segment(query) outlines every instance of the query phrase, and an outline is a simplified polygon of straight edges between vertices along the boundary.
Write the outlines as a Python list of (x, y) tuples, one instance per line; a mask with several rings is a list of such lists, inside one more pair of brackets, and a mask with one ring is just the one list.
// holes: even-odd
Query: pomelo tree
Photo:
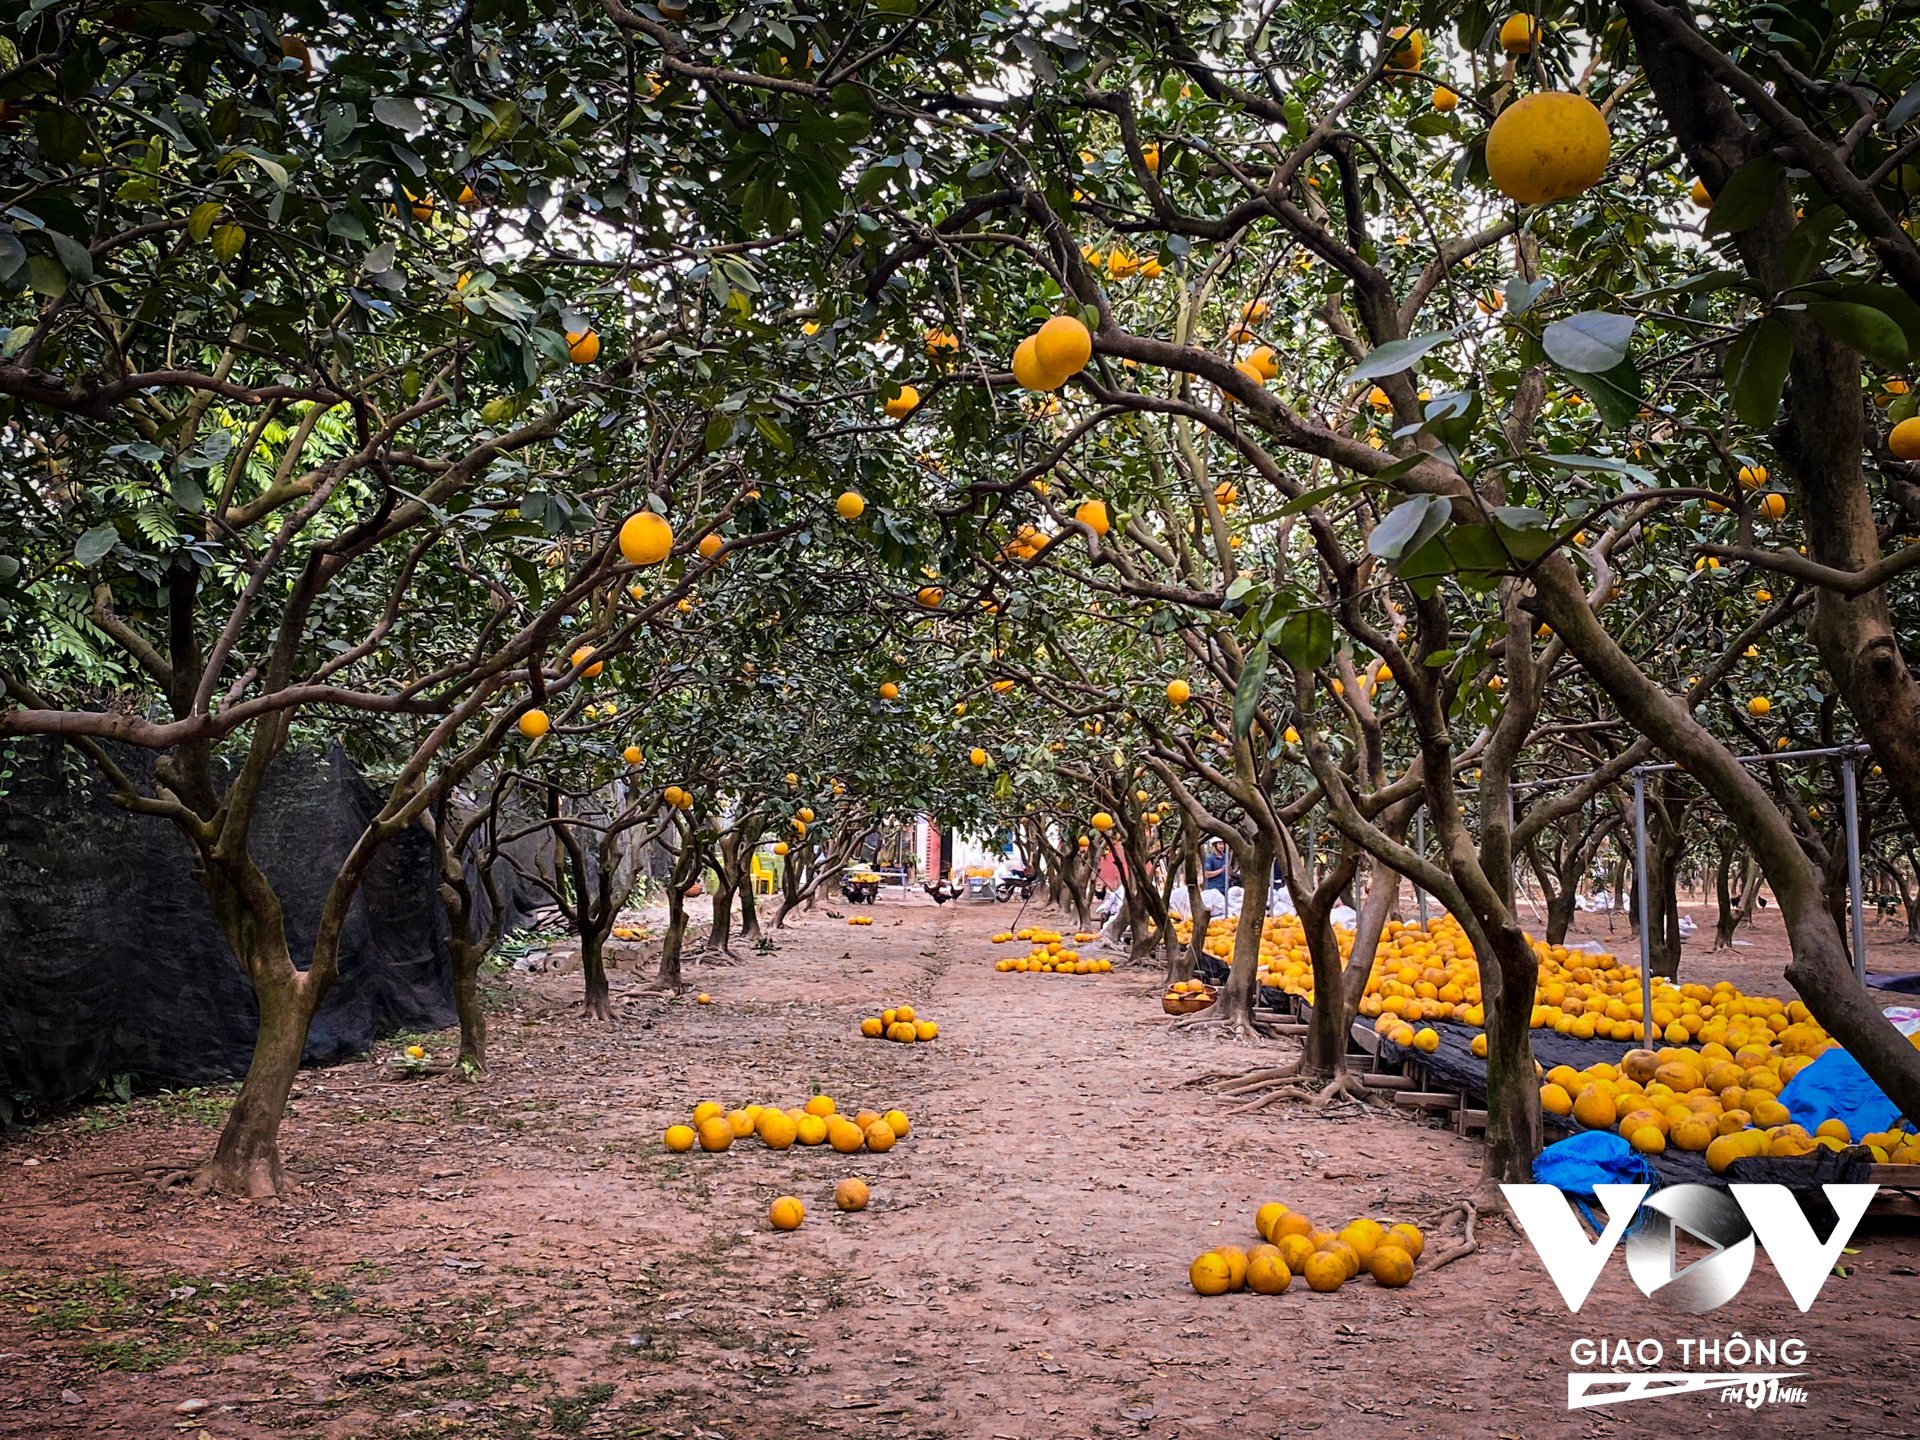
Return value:
[[(644, 370), (656, 347), (725, 356), (732, 333), (703, 326), (676, 279), (614, 288), (579, 227), (549, 209), (575, 167), (568, 110), (531, 98), (561, 52), (535, 25), (495, 36), (514, 81), (475, 65), (467, 48), (393, 45), (397, 14), (352, 6), (308, 13), (297, 36), (268, 16), (182, 6), (30, 16), (10, 44), (0, 165), (10, 209), (0, 232), (0, 278), (10, 323), (0, 356), (9, 500), (0, 529), (7, 641), (0, 732), (55, 737), (84, 751), (126, 809), (170, 822), (194, 849), (197, 880), (260, 1005), (255, 1059), (202, 1183), (255, 1196), (285, 1188), (276, 1132), (313, 1012), (335, 978), (340, 925), (377, 851), (493, 756), (511, 733), (537, 734), (589, 663), (602, 663), (673, 602), (667, 589), (645, 604), (625, 591), (635, 567), (616, 534), (637, 509), (680, 512), (684, 546), (743, 489), (714, 473), (735, 436), (692, 418), (679, 375)], [(328, 894), (310, 954), (292, 954), (280, 898), (247, 851), (264, 775), (288, 744), (344, 722), (375, 730), (394, 777), (381, 812), (353, 845)], [(674, 544), (664, 522), (633, 554), (657, 565)], [(119, 758), (125, 745), (154, 752), (151, 784)], [(570, 636), (592, 633), (595, 660), (574, 664)], [(741, 450), (774, 443), (747, 424)]]
[[(1533, 1142), (1525, 1042), (1535, 966), (1511, 897), (1515, 846), (1576, 796), (1542, 803), (1511, 824), (1502, 805), (1480, 806), (1475, 835), (1460, 826), (1452, 726), (1484, 727), (1483, 784), (1502, 794), (1527, 750), (1547, 688), (1572, 660), (1641, 737), (1608, 762), (1621, 777), (1653, 746), (1683, 763), (1754, 847), (1788, 916), (1794, 982), (1822, 1020), (1909, 1111), (1920, 1105), (1920, 1065), (1853, 986), (1819, 876), (1766, 792), (1692, 713), (1705, 696), (1666, 688), (1633, 663), (1635, 623), (1615, 582), (1650, 554), (1653, 529), (1683, 530), (1697, 558), (1769, 566), (1831, 599), (1821, 651), (1865, 734), (1909, 705), (1905, 667), (1877, 597), (1908, 561), (1878, 558), (1856, 357), (1905, 363), (1902, 277), (1912, 265), (1891, 175), (1909, 114), (1904, 49), (1874, 50), (1871, 89), (1888, 106), (1883, 122), (1851, 114), (1819, 156), (1794, 108), (1853, 106), (1854, 92), (1817, 80), (1784, 102), (1764, 89), (1781, 62), (1743, 47), (1747, 13), (1724, 19), (1718, 44), (1650, 0), (1618, 26), (1571, 16), (1518, 56), (1491, 57), (1493, 16), (1473, 13), (1452, 36), (1356, 37), (1345, 16), (1224, 10), (1205, 18), (1130, 8), (1106, 24), (944, 11), (947, 24), (977, 19), (967, 57), (944, 65), (902, 40), (865, 79), (890, 120), (913, 116), (922, 133), (860, 170), (861, 245), (829, 251), (818, 282), (857, 293), (856, 328), (939, 326), (956, 340), (940, 357), (871, 368), (876, 395), (913, 385), (904, 440), (945, 430), (955, 512), (992, 523), (1044, 469), (1080, 470), (1076, 493), (1126, 511), (1099, 462), (1099, 442), (1127, 416), (1163, 415), (1216, 438), (1299, 516), (1303, 552), (1330, 577), (1261, 612), (1267, 625), (1316, 610), (1402, 689), (1442, 868), (1425, 866), (1330, 792), (1343, 834), (1439, 893), (1472, 933), (1491, 998), (1496, 1127), (1489, 1178), (1523, 1176)], [(1846, 540), (1809, 539), (1807, 558), (1745, 542), (1780, 516), (1737, 477), (1781, 438), (1765, 435), (1789, 375), (1793, 424), (1823, 406), (1855, 428), (1819, 426), (1820, 451), (1850, 457), (1792, 503), (1809, 516), (1845, 498)], [(1644, 163), (1676, 134), (1705, 181), (1738, 274), (1695, 282), (1704, 246), (1686, 232), (1685, 176)], [(802, 107), (827, 99), (807, 75), (772, 81), (711, 64), (704, 78)], [(668, 38), (624, 19), (684, 75), (737, 42), (700, 31)], [(1806, 43), (1820, 71), (1877, 43), (1822, 20)], [(1348, 574), (1394, 588), (1406, 625), (1382, 628)], [(1091, 340), (1016, 349), (1050, 315), (1086, 321)], [(1031, 421), (1008, 405), (1007, 366), (1049, 395)], [(1343, 791), (1310, 716), (1301, 730), (1317, 783)], [(1821, 192), (1767, 157), (1786, 144)], [(1473, 683), (1491, 664), (1506, 684), (1496, 704)], [(944, 117), (991, 113), (984, 139)]]

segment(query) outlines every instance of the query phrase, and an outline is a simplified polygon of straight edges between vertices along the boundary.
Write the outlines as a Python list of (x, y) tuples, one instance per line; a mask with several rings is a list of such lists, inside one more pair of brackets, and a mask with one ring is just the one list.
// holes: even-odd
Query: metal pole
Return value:
[[(1426, 931), (1428, 924), (1428, 895), (1416, 879), (1415, 884), (1421, 931)], [(1422, 859), (1426, 859), (1426, 838), (1424, 816), (1424, 806), (1416, 814), (1415, 820), (1416, 836), (1416, 846)]]
[(1636, 912), (1639, 918), (1638, 933), (1643, 1003), (1643, 1048), (1654, 1049), (1653, 978), (1651, 974), (1646, 865), (1645, 775), (1637, 769), (1634, 773), (1634, 811), (1636, 856), (1635, 867), (1635, 896)]
[(1844, 820), (1846, 832), (1853, 960), (1856, 977), (1864, 989), (1865, 983), (1865, 947), (1863, 893), (1859, 839), (1856, 762), (1851, 754), (1841, 760)]

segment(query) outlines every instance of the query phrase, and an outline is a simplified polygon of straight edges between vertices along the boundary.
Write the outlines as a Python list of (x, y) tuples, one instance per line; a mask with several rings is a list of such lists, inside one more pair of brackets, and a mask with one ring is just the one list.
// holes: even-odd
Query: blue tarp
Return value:
[(1653, 1183), (1653, 1176), (1647, 1161), (1622, 1137), (1610, 1131), (1596, 1130), (1583, 1132), (1544, 1148), (1533, 1163), (1533, 1174), (1537, 1183), (1550, 1184), (1568, 1193), (1593, 1196), (1595, 1184)]
[(1598, 1184), (1656, 1184), (1657, 1178), (1647, 1160), (1622, 1137), (1610, 1131), (1595, 1130), (1579, 1133), (1543, 1149), (1532, 1164), (1535, 1182), (1556, 1186), (1572, 1200), (1597, 1235), (1604, 1230), (1604, 1223), (1594, 1215), (1587, 1202), (1597, 1199), (1594, 1187)]
[(1811, 1131), (1828, 1119), (1841, 1119), (1856, 1142), (1865, 1134), (1891, 1129), (1900, 1122), (1900, 1112), (1849, 1053), (1835, 1045), (1798, 1072), (1779, 1095), (1795, 1122)]

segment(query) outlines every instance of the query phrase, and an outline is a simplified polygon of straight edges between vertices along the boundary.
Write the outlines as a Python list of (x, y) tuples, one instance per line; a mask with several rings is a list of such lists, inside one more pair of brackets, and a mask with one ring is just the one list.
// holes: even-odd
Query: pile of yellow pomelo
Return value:
[(826, 1144), (839, 1153), (852, 1153), (865, 1149), (879, 1154), (910, 1133), (908, 1116), (896, 1108), (882, 1114), (863, 1109), (850, 1119), (839, 1113), (832, 1098), (816, 1094), (800, 1108), (782, 1110), (776, 1107), (753, 1105), (729, 1112), (710, 1100), (694, 1108), (691, 1125), (676, 1124), (665, 1131), (664, 1142), (668, 1152), (685, 1153), (697, 1144), (705, 1151), (717, 1153), (730, 1149), (734, 1140), (756, 1135), (768, 1149), (786, 1150), (796, 1143), (808, 1146)]
[(1822, 1147), (1837, 1152), (1857, 1143), (1867, 1147), (1876, 1163), (1920, 1164), (1920, 1136), (1896, 1130), (1853, 1137), (1842, 1120), (1825, 1120), (1811, 1133), (1794, 1122), (1779, 1096), (1788, 1082), (1834, 1042), (1811, 1038), (1818, 1026), (1789, 1024), (1773, 1043), (1745, 1038), (1732, 1048), (1714, 1039), (1698, 1046), (1629, 1051), (1617, 1066), (1603, 1061), (1578, 1072), (1564, 1064), (1546, 1072), (1540, 1093), (1543, 1110), (1591, 1129), (1613, 1129), (1643, 1153), (1661, 1153), (1670, 1148), (1703, 1153), (1711, 1171), (1722, 1174), (1737, 1158), (1797, 1157)]
[[(1111, 961), (1104, 959), (1086, 959), (1069, 947), (1063, 933), (1044, 929), (1024, 928), (1016, 932), (1002, 932), (990, 937), (995, 944), (1018, 940), (1029, 943), (1032, 948), (1026, 956), (1015, 959), (1003, 959), (994, 962), (994, 969), (1001, 973), (1049, 973), (1083, 975), (1109, 973), (1112, 968)], [(1096, 932), (1076, 932), (1072, 938), (1075, 943), (1087, 943), (1097, 938)]]
[(919, 1017), (910, 1005), (902, 1005), (884, 1010), (880, 1015), (866, 1017), (860, 1023), (860, 1033), (867, 1038), (881, 1038), (901, 1043), (930, 1042), (938, 1037), (937, 1023)]
[(1420, 1229), (1405, 1222), (1387, 1227), (1370, 1218), (1356, 1218), (1337, 1233), (1318, 1229), (1309, 1218), (1276, 1201), (1260, 1206), (1253, 1222), (1262, 1242), (1247, 1251), (1236, 1245), (1222, 1245), (1195, 1258), (1189, 1269), (1190, 1284), (1199, 1295), (1212, 1296), (1245, 1289), (1262, 1294), (1285, 1294), (1296, 1274), (1315, 1292), (1332, 1293), (1364, 1270), (1381, 1286), (1395, 1288), (1409, 1284), (1425, 1245)]
[[(1385, 926), (1358, 1010), (1361, 1016), (1376, 1020), (1375, 1029), (1402, 1045), (1412, 1044), (1420, 1022), (1440, 1020), (1479, 1027), (1485, 1019), (1478, 969), (1469, 939), (1454, 918), (1442, 915), (1423, 927), (1392, 921)], [(1610, 956), (1533, 942), (1540, 965), (1530, 1025), (1580, 1039), (1641, 1040), (1643, 1007), (1639, 968)], [(1830, 1042), (1802, 1002), (1745, 996), (1728, 981), (1709, 987), (1656, 980), (1653, 1019), (1657, 1036), (1674, 1045), (1715, 1042), (1735, 1047), (1753, 1040), (1772, 1041), (1792, 1030), (1788, 1053), (1816, 1054)], [(1270, 917), (1262, 928), (1258, 983), (1314, 1000), (1312, 963), (1298, 918)], [(1213, 920), (1209, 925), (1203, 947), (1218, 958), (1232, 960), (1235, 921)], [(1344, 963), (1352, 948), (1353, 932), (1337, 926), (1334, 931)], [(1178, 926), (1182, 944), (1191, 936), (1189, 923)]]
[(867, 915), (855, 915), (848, 917), (847, 922), (850, 926), (870, 926), (874, 923), (872, 917)]

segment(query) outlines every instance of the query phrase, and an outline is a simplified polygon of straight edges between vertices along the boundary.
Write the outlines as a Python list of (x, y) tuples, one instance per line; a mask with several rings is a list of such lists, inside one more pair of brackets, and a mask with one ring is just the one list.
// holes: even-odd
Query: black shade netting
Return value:
[[(125, 1072), (165, 1083), (201, 1083), (240, 1076), (249, 1063), (257, 1025), (257, 1003), (194, 877), (193, 849), (170, 821), (128, 813), (110, 802), (108, 788), (76, 753), (54, 744), (17, 744), (15, 774), (0, 797), (0, 1091), (45, 1104), (71, 1100), (107, 1076)], [(432, 839), (416, 826), (389, 840), (376, 854), (341, 930), (338, 981), (319, 1007), (307, 1040), (304, 1061), (323, 1064), (367, 1051), (382, 1032), (443, 1027), (452, 1022), (451, 967)], [(321, 754), (284, 754), (268, 772), (252, 827), (249, 852), (280, 898), (292, 958), (306, 968), (326, 894), (351, 848), (381, 801), (337, 743)], [(117, 747), (114, 759), (146, 791), (155, 761), (150, 752)]]

